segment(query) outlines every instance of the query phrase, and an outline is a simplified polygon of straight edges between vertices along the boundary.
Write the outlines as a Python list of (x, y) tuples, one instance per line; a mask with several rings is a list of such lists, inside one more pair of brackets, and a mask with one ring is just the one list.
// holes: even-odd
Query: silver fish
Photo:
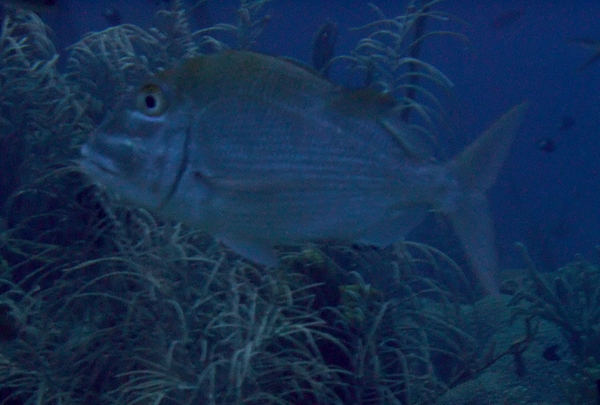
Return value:
[(127, 97), (92, 135), (83, 148), (81, 165), (91, 178), (132, 202), (165, 216), (205, 230), (243, 256), (262, 264), (275, 265), (278, 260), (273, 246), (306, 241), (335, 240), (384, 246), (399, 240), (433, 208), (448, 215), (482, 281), (491, 292), (497, 289), (494, 274), (497, 265), (493, 229), (484, 194), (494, 181), (524, 114), (525, 105), (518, 105), (502, 117), (461, 154), (445, 164), (434, 163), (427, 143), (403, 123), (393, 98), (368, 89), (356, 90), (342, 89), (306, 68), (279, 58), (244, 51), (229, 51), (219, 54), (202, 56), (185, 62), (180, 68), (155, 75)]

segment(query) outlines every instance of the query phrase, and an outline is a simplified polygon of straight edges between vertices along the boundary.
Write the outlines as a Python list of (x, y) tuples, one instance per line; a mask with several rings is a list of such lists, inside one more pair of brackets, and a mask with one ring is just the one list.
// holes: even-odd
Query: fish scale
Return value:
[[(231, 175), (225, 171), (231, 164), (235, 175), (252, 176), (252, 173), (263, 174), (267, 171), (274, 171), (283, 176), (306, 176), (315, 172), (331, 175), (337, 173), (337, 177), (348, 178), (347, 173), (371, 172), (372, 177), (382, 177), (390, 178), (396, 171), (399, 161), (392, 156), (393, 144), (391, 137), (386, 136), (387, 145), (383, 145), (374, 135), (382, 130), (379, 125), (368, 128), (360, 128), (361, 138), (348, 139), (340, 126), (329, 123), (324, 119), (318, 120), (305, 114), (292, 115), (289, 119), (311, 124), (291, 126), (288, 121), (280, 121), (286, 111), (279, 111), (279, 120), (273, 121), (268, 117), (253, 117), (252, 120), (271, 122), (267, 125), (260, 124), (255, 130), (252, 124), (240, 125), (236, 122), (232, 122), (228, 125), (219, 125), (217, 130), (209, 130), (208, 133), (229, 133), (227, 138), (216, 136), (212, 139), (205, 139), (205, 148), (208, 155), (202, 159), (219, 162), (210, 166), (222, 168), (224, 177)], [(251, 116), (252, 110), (235, 112), (235, 116)], [(289, 133), (307, 135), (303, 136), (285, 137)], [(272, 106), (269, 111), (276, 110)], [(395, 154), (400, 155), (400, 149)]]

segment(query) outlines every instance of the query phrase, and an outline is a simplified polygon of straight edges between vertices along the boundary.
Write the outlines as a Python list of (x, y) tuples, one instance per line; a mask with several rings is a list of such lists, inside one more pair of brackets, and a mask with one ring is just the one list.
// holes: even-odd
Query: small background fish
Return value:
[(316, 70), (322, 73), (326, 77), (328, 77), (330, 68), (329, 64), (334, 54), (335, 48), (337, 42), (338, 28), (337, 24), (331, 21), (328, 21), (320, 27), (314, 37), (313, 42), (312, 58), (313, 66)]

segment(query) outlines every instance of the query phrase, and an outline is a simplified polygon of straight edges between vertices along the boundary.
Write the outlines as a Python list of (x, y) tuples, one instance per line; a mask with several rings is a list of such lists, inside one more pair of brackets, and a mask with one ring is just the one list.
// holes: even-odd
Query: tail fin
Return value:
[(496, 276), (498, 259), (496, 250), (493, 225), (490, 215), (485, 193), (493, 184), (501, 167), (527, 108), (527, 103), (523, 103), (514, 107), (500, 118), (475, 141), (449, 163), (447, 169), (456, 181), (459, 193), (451, 208), (445, 207), (441, 209), (448, 215), (472, 265), (482, 283), (488, 292), (496, 294), (499, 290), (498, 280)]

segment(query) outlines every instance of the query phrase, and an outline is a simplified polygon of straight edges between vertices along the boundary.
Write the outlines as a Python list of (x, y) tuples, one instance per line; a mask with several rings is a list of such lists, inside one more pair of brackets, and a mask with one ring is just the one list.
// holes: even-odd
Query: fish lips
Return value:
[(81, 167), (102, 182), (130, 176), (132, 171), (139, 170), (139, 156), (146, 155), (147, 142), (142, 141), (143, 134), (149, 130), (156, 129), (146, 127), (138, 128), (139, 114), (125, 107), (124, 103), (129, 100), (125, 99), (111, 112), (107, 116), (101, 125), (90, 133), (88, 140), (81, 148), (80, 153), (83, 158), (80, 162)]
[(136, 178), (136, 173), (140, 171), (140, 162), (135, 156), (136, 148), (141, 147), (134, 142), (124, 137), (109, 135), (105, 133), (94, 131), (91, 135), (89, 141), (83, 145), (80, 152), (82, 157), (78, 162), (80, 167), (96, 184), (101, 185), (115, 196), (138, 204), (149, 209), (155, 209), (161, 205), (164, 197), (158, 187), (154, 190), (149, 188), (145, 178)]
[(125, 185), (119, 168), (116, 162), (112, 159), (106, 156), (96, 148), (94, 143), (88, 142), (82, 146), (80, 152), (82, 158), (78, 160), (78, 164), (81, 169), (95, 184), (107, 189), (112, 192), (115, 196), (120, 198), (122, 194), (121, 190)]
[(93, 147), (88, 142), (82, 146), (81, 151), (82, 158), (78, 162), (81, 168), (88, 173), (95, 177), (101, 176), (102, 177), (106, 176), (113, 177), (118, 175), (118, 170), (113, 160), (110, 159), (94, 151)]
[(82, 147), (80, 152), (83, 158), (79, 164), (94, 177), (99, 176), (108, 178), (123, 176), (127, 171), (126, 164), (132, 164), (132, 160), (135, 146), (133, 141), (127, 138), (127, 136), (116, 133), (106, 132), (102, 126), (91, 133), (88, 141)]
[(116, 108), (97, 129), (91, 133), (88, 140), (81, 148), (81, 158), (79, 165), (96, 183), (104, 186), (107, 190), (128, 201), (152, 210), (159, 210), (171, 196), (179, 178), (185, 154), (184, 150), (188, 134), (187, 121), (176, 115), (171, 121), (164, 116), (156, 117), (148, 117), (135, 110), (124, 108)]

